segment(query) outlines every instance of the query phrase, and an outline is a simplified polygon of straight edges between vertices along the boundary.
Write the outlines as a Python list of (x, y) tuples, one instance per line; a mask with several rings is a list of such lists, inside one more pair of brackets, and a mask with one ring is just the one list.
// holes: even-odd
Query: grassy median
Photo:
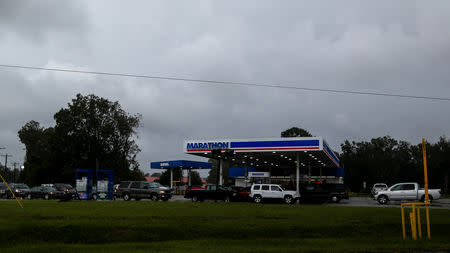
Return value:
[(450, 250), (450, 210), (431, 209), (432, 231), (432, 240), (411, 241), (410, 235), (406, 241), (401, 240), (400, 208), (350, 207), (305, 205), (295, 206), (270, 204), (260, 205), (249, 203), (217, 203), (135, 202), (68, 202), (46, 201), (23, 201), (24, 209), (20, 209), (14, 201), (0, 201), (0, 252), (141, 252), (283, 252), (328, 251), (342, 252), (359, 251), (415, 251), (428, 250), (445, 251)]

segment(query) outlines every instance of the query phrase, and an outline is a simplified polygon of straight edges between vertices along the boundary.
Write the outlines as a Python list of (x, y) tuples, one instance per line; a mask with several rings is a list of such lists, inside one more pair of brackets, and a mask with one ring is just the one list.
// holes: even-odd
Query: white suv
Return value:
[(251, 191), (250, 196), (253, 200), (256, 203), (260, 203), (265, 199), (276, 199), (283, 200), (287, 204), (291, 204), (295, 202), (300, 196), (295, 192), (297, 191), (290, 191), (284, 190), (279, 186), (281, 185), (273, 184), (253, 184), (251, 188)]

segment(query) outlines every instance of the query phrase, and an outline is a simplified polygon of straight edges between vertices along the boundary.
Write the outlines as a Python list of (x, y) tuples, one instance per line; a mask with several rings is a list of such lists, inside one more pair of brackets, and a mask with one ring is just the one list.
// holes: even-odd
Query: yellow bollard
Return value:
[(422, 238), (421, 224), (420, 213), (420, 208), (421, 207), (417, 206), (417, 222), (418, 234), (419, 238)]
[(401, 206), (401, 213), (402, 221), (402, 225), (403, 239), (406, 239), (405, 223), (404, 210), (403, 203)]
[(410, 219), (411, 229), (412, 234), (411, 234), (413, 239), (415, 240), (417, 239), (416, 234), (415, 222), (414, 217), (414, 215), (411, 211), (410, 215)]
[(427, 228), (427, 233), (428, 239), (431, 239), (430, 226), (429, 211), (429, 205), (426, 205), (426, 212)]

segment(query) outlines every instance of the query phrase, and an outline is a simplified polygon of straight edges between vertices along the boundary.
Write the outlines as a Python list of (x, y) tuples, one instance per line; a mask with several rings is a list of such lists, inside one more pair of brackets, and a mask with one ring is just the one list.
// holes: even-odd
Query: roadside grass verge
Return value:
[[(0, 201), (0, 252), (120, 252), (204, 252), (280, 252), (334, 251), (332, 252), (436, 250), (445, 251), (450, 250), (450, 210), (431, 209), (432, 240), (411, 241), (409, 233), (406, 242), (401, 239), (400, 208), (355, 207), (302, 205), (258, 205), (250, 203), (221, 203), (133, 202), (73, 202), (39, 201), (23, 201), (24, 209), (19, 209), (14, 201)], [(426, 234), (424, 225), (422, 234)]]

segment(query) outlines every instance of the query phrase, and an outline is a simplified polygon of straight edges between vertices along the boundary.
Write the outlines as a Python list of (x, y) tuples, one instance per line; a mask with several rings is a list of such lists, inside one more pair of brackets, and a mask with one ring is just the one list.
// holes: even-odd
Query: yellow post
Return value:
[(420, 213), (420, 207), (418, 204), (417, 209), (417, 222), (418, 234), (419, 238), (422, 238), (421, 224)]
[(429, 212), (429, 204), (428, 185), (427, 165), (426, 152), (426, 143), (425, 138), (422, 138), (422, 147), (423, 153), (424, 173), (424, 178), (425, 198), (425, 202), (427, 203), (426, 208), (426, 212), (427, 230), (427, 234), (429, 240), (431, 237), (430, 227)]
[(401, 205), (401, 213), (402, 221), (402, 225), (403, 239), (406, 239), (405, 222), (404, 211), (404, 207), (402, 203)]
[(426, 150), (426, 143), (424, 138), (422, 138), (422, 144), (423, 154), (424, 172), (424, 179), (425, 197), (425, 202), (427, 203), (429, 202), (428, 189), (428, 184), (427, 167)]
[(414, 225), (414, 217), (412, 212), (408, 213), (410, 214), (410, 218), (411, 230), (411, 234), (413, 239), (416, 240)]
[(17, 198), (7, 183), (1, 175), (0, 176), (0, 177), (7, 187), (16, 200), (20, 207), (23, 208), (22, 204), (21, 203)]
[(412, 217), (413, 221), (412, 219), (413, 227), (413, 234), (414, 240), (417, 240), (417, 231), (416, 218), (416, 214), (415, 205), (412, 205)]
[(426, 205), (426, 212), (427, 228), (427, 235), (428, 239), (431, 239), (430, 225), (429, 212), (429, 205)]

